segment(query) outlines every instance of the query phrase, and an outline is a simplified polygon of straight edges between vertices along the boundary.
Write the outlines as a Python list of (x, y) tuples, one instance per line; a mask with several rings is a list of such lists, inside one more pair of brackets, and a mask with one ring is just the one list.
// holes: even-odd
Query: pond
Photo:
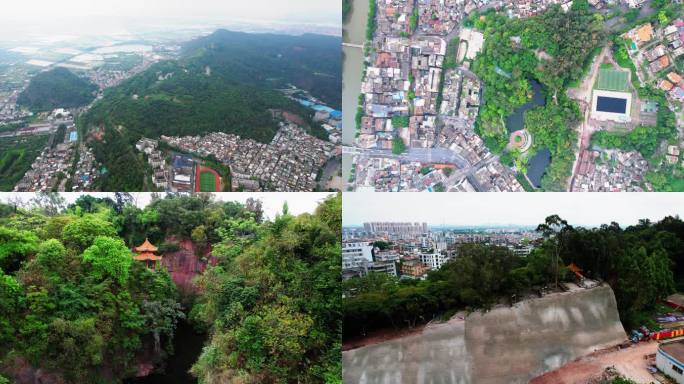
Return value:
[(506, 126), (509, 133), (522, 129), (524, 125), (524, 113), (528, 110), (538, 106), (545, 105), (545, 97), (542, 86), (537, 80), (529, 79), (531, 85), (534, 93), (532, 99), (528, 102), (515, 110), (512, 114), (507, 117), (506, 122)]
[[(529, 81), (533, 91), (533, 96), (531, 100), (517, 109), (510, 115), (506, 118), (506, 126), (509, 133), (515, 132), (524, 128), (524, 115), (527, 110), (540, 106), (545, 105), (546, 101), (542, 85), (534, 79), (530, 79)], [(541, 188), (541, 180), (547, 168), (551, 161), (551, 152), (546, 148), (542, 148), (532, 157), (528, 161), (527, 175), (535, 188)]]
[(173, 343), (175, 354), (167, 359), (165, 372), (153, 374), (146, 377), (125, 380), (124, 384), (180, 384), (197, 383), (197, 379), (191, 375), (188, 371), (197, 360), (202, 352), (202, 348), (207, 338), (207, 334), (197, 333), (192, 326), (185, 321), (182, 321), (178, 323)]
[(541, 180), (546, 171), (546, 167), (547, 168), (551, 161), (551, 152), (546, 148), (542, 148), (528, 161), (527, 176), (532, 183), (535, 188), (541, 188)]

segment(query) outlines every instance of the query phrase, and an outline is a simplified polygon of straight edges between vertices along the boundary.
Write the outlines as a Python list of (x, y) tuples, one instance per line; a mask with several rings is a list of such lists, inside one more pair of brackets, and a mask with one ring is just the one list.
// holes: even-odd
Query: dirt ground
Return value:
[(613, 367), (622, 375), (638, 383), (650, 383), (655, 381), (653, 377), (647, 368), (653, 359), (646, 359), (645, 356), (655, 354), (658, 344), (655, 340), (650, 342), (643, 342), (624, 349), (618, 349), (614, 348), (597, 352), (580, 358), (560, 368), (537, 377), (531, 380), (529, 384), (584, 384), (601, 375), (607, 367)]
[(409, 329), (392, 329), (392, 328), (375, 331), (370, 333), (364, 337), (358, 337), (343, 341), (342, 351), (345, 351), (385, 342), (394, 339), (421, 333), (426, 325), (419, 325)]

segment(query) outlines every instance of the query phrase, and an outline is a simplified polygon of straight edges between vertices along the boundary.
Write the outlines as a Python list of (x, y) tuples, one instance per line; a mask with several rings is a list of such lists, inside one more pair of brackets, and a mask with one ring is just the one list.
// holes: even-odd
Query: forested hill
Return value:
[(25, 106), (34, 111), (45, 111), (57, 108), (72, 108), (86, 105), (95, 98), (94, 93), (97, 87), (89, 81), (78, 76), (67, 69), (63, 68), (56, 68), (49, 71), (40, 73), (33, 77), (27, 89), (22, 92), (17, 101), (19, 105)]
[(308, 34), (297, 36), (266, 34), (251, 34), (221, 30), (213, 34), (193, 41), (185, 45), (183, 52), (185, 56), (204, 55), (203, 61), (209, 65), (215, 66), (214, 70), (226, 74), (234, 80), (250, 84), (254, 83), (271, 87), (280, 87), (290, 83), (308, 91), (335, 109), (341, 109), (341, 37)]
[(187, 135), (218, 131), (237, 134), (267, 143), (276, 132), (277, 126), (268, 110), (274, 108), (286, 109), (304, 115), (310, 113), (275, 90), (291, 82), (336, 107), (341, 103), (340, 38), (313, 35), (287, 36), (264, 34), (257, 35), (221, 30), (213, 34), (187, 43), (179, 60), (160, 63), (107, 92), (103, 100), (97, 103), (83, 121), (88, 125), (100, 125), (106, 122), (126, 128), (131, 136)]

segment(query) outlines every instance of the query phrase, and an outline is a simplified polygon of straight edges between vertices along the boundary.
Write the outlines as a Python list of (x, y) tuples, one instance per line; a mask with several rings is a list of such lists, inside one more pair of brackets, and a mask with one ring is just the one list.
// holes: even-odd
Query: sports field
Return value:
[(210, 168), (202, 166), (199, 166), (196, 171), (195, 188), (195, 192), (219, 192), (221, 189), (221, 179), (218, 173), (214, 170)]
[(624, 92), (628, 90), (629, 75), (628, 72), (619, 70), (602, 68), (604, 69), (600, 69), (598, 79), (597, 89), (602, 90), (615, 91)]

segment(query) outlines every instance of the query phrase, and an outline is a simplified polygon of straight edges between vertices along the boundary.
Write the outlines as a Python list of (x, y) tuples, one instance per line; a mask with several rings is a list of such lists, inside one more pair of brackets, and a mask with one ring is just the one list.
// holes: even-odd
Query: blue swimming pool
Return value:
[(626, 108), (627, 100), (622, 98), (617, 98), (601, 96), (598, 96), (596, 110), (600, 112), (621, 113), (626, 113)]

